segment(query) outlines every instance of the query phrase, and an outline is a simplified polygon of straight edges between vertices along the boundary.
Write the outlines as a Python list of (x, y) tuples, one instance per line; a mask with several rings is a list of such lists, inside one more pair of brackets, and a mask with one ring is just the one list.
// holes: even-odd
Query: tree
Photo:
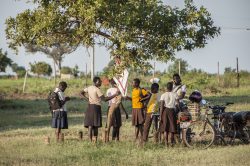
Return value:
[[(40, 46), (29, 44), (25, 44), (26, 52), (34, 53), (39, 52), (41, 52), (47, 55), (48, 55), (48, 57), (53, 59), (54, 62), (57, 66), (59, 70), (59, 74), (61, 74), (61, 65), (65, 54), (68, 54), (72, 52), (77, 48), (75, 47), (73, 47), (66, 44), (59, 43), (55, 43), (49, 47), (47, 46)], [(54, 71), (56, 72), (56, 70), (54, 67)]]
[(72, 69), (72, 73), (75, 78), (78, 77), (79, 71), (79, 69), (78, 65), (74, 65), (76, 66)]
[(24, 77), (26, 73), (26, 71), (25, 67), (21, 66), (19, 66), (15, 63), (14, 62), (11, 66), (11, 67), (14, 73), (15, 71), (18, 77)]
[(72, 74), (72, 69), (70, 67), (66, 66), (64, 66), (63, 68), (62, 66), (61, 73), (64, 74)]
[(227, 73), (236, 73), (236, 69), (235, 68), (233, 69), (230, 67), (225, 67), (224, 71), (225, 75)]
[(12, 60), (11, 59), (7, 57), (7, 52), (4, 52), (3, 54), (2, 49), (0, 49), (0, 72), (5, 72), (5, 70), (7, 66), (12, 64)]
[(89, 47), (95, 44), (107, 47), (113, 59), (119, 59), (120, 63), (116, 67), (117, 70), (129, 67), (140, 68), (145, 66), (152, 67), (148, 61), (153, 60), (162, 61), (166, 62), (173, 59), (177, 51), (184, 50), (188, 50), (192, 51), (196, 48), (201, 48), (205, 46), (207, 40), (213, 38), (219, 34), (219, 28), (215, 27), (208, 11), (203, 6), (198, 9), (191, 0), (185, 0), (185, 7), (182, 9), (165, 5), (159, 0), (69, 0), (32, 0), (38, 7), (33, 10), (27, 10), (19, 14), (14, 19), (13, 17), (6, 20), (6, 36), (9, 41), (9, 47), (17, 51), (19, 46), (30, 44), (38, 46), (46, 46), (50, 47), (57, 43), (62, 43), (77, 47), (82, 46)]
[(113, 60), (109, 61), (109, 62), (107, 66), (103, 68), (103, 70), (102, 74), (110, 78), (112, 78), (112, 75), (115, 73), (113, 73), (115, 68), (114, 65), (115, 67), (115, 62), (116, 61)]
[(32, 64), (30, 62), (31, 72), (32, 72), (38, 75), (38, 77), (41, 75), (46, 75), (50, 76), (52, 72), (52, 69), (50, 65), (45, 62), (40, 62)]
[(183, 74), (187, 73), (188, 69), (188, 65), (189, 66), (187, 62), (187, 61), (184, 60), (180, 58), (181, 59), (176, 59), (173, 64), (168, 67), (168, 71), (170, 74), (179, 73), (179, 62), (180, 64), (180, 73)]

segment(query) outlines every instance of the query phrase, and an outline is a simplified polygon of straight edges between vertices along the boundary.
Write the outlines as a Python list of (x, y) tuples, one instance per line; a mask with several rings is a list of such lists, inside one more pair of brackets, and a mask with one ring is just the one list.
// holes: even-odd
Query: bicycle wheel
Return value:
[(206, 121), (195, 121), (197, 122), (193, 122), (185, 129), (183, 137), (184, 142), (188, 147), (193, 148), (205, 149), (212, 145), (213, 142), (215, 138), (215, 132), (213, 127), (210, 122)]
[(234, 123), (229, 123), (224, 119), (223, 119), (220, 126), (220, 132), (219, 130), (221, 137), (222, 135), (222, 139), (226, 142), (224, 143), (229, 144), (232, 145), (233, 144), (236, 137), (236, 132), (237, 134), (236, 129)]

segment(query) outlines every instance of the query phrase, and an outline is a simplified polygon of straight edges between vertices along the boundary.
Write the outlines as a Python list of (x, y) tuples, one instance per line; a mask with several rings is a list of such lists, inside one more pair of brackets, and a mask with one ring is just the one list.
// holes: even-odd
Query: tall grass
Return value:
[[(131, 125), (131, 121), (123, 119), (123, 125), (121, 129), (121, 141), (117, 142), (103, 143), (101, 139), (104, 128), (99, 129), (99, 142), (95, 145), (88, 141), (87, 130), (83, 126), (83, 114), (86, 109), (86, 103), (78, 99), (70, 101), (67, 105), (68, 110), (69, 130), (63, 130), (65, 135), (65, 139), (64, 143), (56, 143), (54, 133), (54, 129), (50, 128), (51, 113), (48, 110), (47, 102), (44, 100), (7, 100), (1, 101), (0, 106), (0, 165), (78, 165), (166, 165), (191, 165), (195, 166), (202, 165), (240, 165), (245, 166), (249, 165), (250, 149), (250, 145), (220, 146), (213, 146), (206, 150), (189, 149), (180, 144), (173, 147), (166, 147), (161, 144), (155, 144), (151, 139), (144, 147), (140, 147), (137, 142), (134, 142), (134, 129)], [(238, 107), (237, 110), (245, 108), (250, 110), (250, 97), (245, 98), (245, 100), (241, 99), (237, 100), (237, 96), (231, 97), (212, 97), (208, 98), (215, 101), (219, 100), (234, 101)], [(78, 131), (83, 131), (84, 135), (83, 140), (78, 140)], [(51, 142), (48, 146), (45, 141), (45, 137), (50, 137)], [(126, 108), (130, 109), (130, 103), (126, 103)], [(103, 126), (105, 123), (105, 116)]]
[[(206, 150), (189, 149), (181, 145), (177, 145), (173, 148), (158, 144), (154, 144), (151, 139), (143, 148), (134, 142), (134, 129), (131, 125), (131, 121), (123, 119), (123, 125), (121, 129), (121, 142), (102, 143), (101, 139), (103, 128), (99, 130), (99, 139), (98, 144), (94, 145), (88, 141), (87, 130), (83, 126), (84, 113), (87, 105), (86, 101), (79, 99), (78, 95), (84, 86), (84, 80), (77, 79), (67, 80), (69, 86), (65, 93), (73, 98), (67, 104), (69, 129), (62, 131), (66, 134), (64, 143), (55, 143), (54, 130), (50, 128), (51, 116), (47, 102), (45, 99), (49, 91), (54, 89), (54, 84), (53, 80), (29, 78), (25, 90), (26, 96), (22, 94), (23, 79), (16, 80), (4, 79), (0, 79), (0, 93), (5, 95), (7, 99), (3, 100), (0, 99), (0, 165), (100, 165), (190, 165), (194, 166), (199, 165), (237, 165), (248, 166), (250, 155), (250, 145), (220, 146), (213, 146)], [(250, 87), (246, 79), (240, 88), (216, 86), (216, 81), (215, 77), (205, 75), (195, 80), (187, 79), (188, 75), (183, 77), (184, 82), (188, 87), (188, 95), (192, 90), (196, 88), (202, 91), (203, 97), (212, 104), (222, 104), (228, 102), (234, 102), (235, 104), (227, 108), (227, 111), (231, 111), (250, 110)], [(107, 104), (103, 102), (102, 109), (104, 118), (103, 127), (105, 124), (105, 119)], [(131, 103), (127, 101), (124, 102), (125, 107), (130, 114), (131, 111)], [(171, 77), (162, 77), (161, 87), (164, 89), (164, 83), (171, 79)], [(78, 132), (83, 130), (84, 136), (83, 140), (78, 140)], [(47, 146), (44, 139), (49, 136), (52, 142)], [(150, 84), (142, 83), (142, 87), (150, 87)], [(142, 82), (146, 82), (148, 78), (144, 78)], [(103, 87), (103, 92), (109, 87)], [(31, 96), (38, 93), (38, 96)], [(130, 87), (129, 93), (132, 91)]]

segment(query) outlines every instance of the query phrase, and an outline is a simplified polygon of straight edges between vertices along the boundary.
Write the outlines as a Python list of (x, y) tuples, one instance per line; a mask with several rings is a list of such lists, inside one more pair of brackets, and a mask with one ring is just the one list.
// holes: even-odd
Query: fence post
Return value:
[(240, 75), (239, 74), (239, 69), (238, 60), (238, 56), (236, 59), (236, 63), (237, 77), (237, 87), (239, 88), (240, 85), (239, 84)]
[(219, 67), (219, 62), (218, 60), (217, 67), (217, 74), (218, 86), (220, 82)]
[(26, 72), (23, 85), (23, 92), (24, 94), (26, 83), (28, 71), (27, 69)]

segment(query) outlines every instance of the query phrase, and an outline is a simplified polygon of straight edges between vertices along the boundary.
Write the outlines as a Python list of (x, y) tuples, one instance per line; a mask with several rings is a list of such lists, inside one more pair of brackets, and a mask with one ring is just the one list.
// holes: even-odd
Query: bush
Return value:
[(72, 74), (72, 69), (69, 67), (65, 66), (61, 68), (61, 73), (64, 74)]

